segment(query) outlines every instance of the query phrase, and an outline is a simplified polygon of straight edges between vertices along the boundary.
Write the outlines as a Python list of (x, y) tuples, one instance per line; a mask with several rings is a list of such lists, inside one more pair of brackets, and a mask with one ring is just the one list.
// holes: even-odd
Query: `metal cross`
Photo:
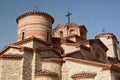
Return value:
[(70, 16), (73, 14), (69, 12), (68, 12), (66, 16), (67, 18), (68, 16), (68, 23), (70, 23)]

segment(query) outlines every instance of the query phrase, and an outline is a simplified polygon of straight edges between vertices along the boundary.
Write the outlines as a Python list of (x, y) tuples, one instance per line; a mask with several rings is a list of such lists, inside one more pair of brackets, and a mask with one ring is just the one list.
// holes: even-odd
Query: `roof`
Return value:
[(74, 23), (69, 23), (65, 24), (58, 24), (56, 28), (53, 30), (57, 30), (61, 28), (67, 27), (68, 28), (73, 27), (80, 28), (86, 31), (87, 31), (86, 27), (83, 25), (78, 25)]
[(19, 16), (16, 20), (17, 24), (18, 23), (20, 19), (26, 16), (33, 15), (41, 15), (49, 18), (53, 21), (51, 22), (54, 23), (54, 18), (50, 15), (48, 13), (37, 11), (33, 11), (31, 12), (27, 12)]
[(60, 50), (63, 50), (63, 48), (59, 46), (52, 44), (46, 41), (44, 41), (36, 37), (32, 36), (33, 37), (30, 37), (26, 39), (13, 43), (12, 45), (18, 45), (26, 43), (30, 41), (36, 41), (41, 43), (47, 46), (54, 46), (52, 47), (56, 48)]
[[(3, 53), (10, 48), (20, 49), (18, 50), (22, 51), (20, 50), (26, 50), (33, 51), (33, 50), (33, 48), (26, 47), (22, 46), (10, 45), (6, 46), (0, 53), (0, 55), (4, 55), (1, 57), (7, 57), (5, 58), (10, 57), (22, 57), (18, 55), (13, 55), (9, 54), (5, 55)], [(56, 54), (60, 57), (62, 57), (60, 52), (57, 51), (56, 48), (55, 48), (51, 46), (47, 48), (35, 48), (34, 50), (36, 51), (40, 51), (38, 52), (42, 51), (51, 50), (55, 52), (55, 54)]]
[(97, 35), (96, 34), (95, 38), (106, 37), (110, 37), (110, 36), (114, 38), (115, 38), (116, 42), (117, 40), (116, 36), (112, 33), (102, 33)]
[(107, 51), (109, 49), (105, 46), (106, 45), (102, 43), (100, 39), (91, 39), (83, 41), (82, 41), (79, 43), (85, 45), (86, 44), (90, 44), (90, 45), (96, 42), (100, 44), (101, 48), (102, 46), (104, 50)]
[(13, 43), (13, 45), (18, 45), (26, 43), (30, 41), (36, 41), (41, 42), (46, 45), (51, 45), (51, 44), (38, 38), (33, 36), (28, 38), (27, 38), (23, 40)]
[[(0, 55), (1, 55), (7, 50), (10, 48), (18, 49), (21, 50), (25, 49), (30, 50), (32, 50), (32, 48), (20, 46), (14, 45), (10, 45), (6, 46), (2, 51), (1, 49)], [(12, 55), (11, 55), (9, 56), (14, 56)], [(6, 56), (7, 56), (7, 55), (6, 54)]]
[(87, 31), (86, 27), (83, 25), (78, 25), (74, 23), (68, 23), (65, 25), (69, 28), (70, 27), (77, 27), (85, 30), (86, 31)]
[[(62, 56), (61, 55), (63, 53), (59, 52), (54, 47), (49, 47), (49, 48), (36, 48), (35, 51), (38, 51), (38, 54), (39, 54), (39, 52), (41, 52), (41, 51), (48, 51), (48, 50), (51, 50), (54, 51), (56, 55), (58, 55), (61, 58)], [(41, 53), (40, 54), (41, 54)]]

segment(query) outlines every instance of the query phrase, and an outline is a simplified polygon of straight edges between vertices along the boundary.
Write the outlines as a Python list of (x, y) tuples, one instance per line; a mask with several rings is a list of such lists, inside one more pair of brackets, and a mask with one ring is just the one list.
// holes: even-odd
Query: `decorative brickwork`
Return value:
[(72, 78), (72, 79), (76, 80), (76, 78), (80, 79), (91, 78), (95, 78), (96, 74), (97, 73), (87, 72), (80, 72), (82, 73), (75, 74), (71, 76)]
[(49, 76), (53, 78), (54, 77), (58, 77), (58, 74), (53, 72), (45, 71), (39, 71), (41, 72), (37, 72), (36, 75), (37, 76)]
[(15, 59), (22, 59), (23, 57), (23, 55), (21, 54), (7, 54), (5, 55), (1, 55), (0, 58), (7, 58), (10, 59), (8, 58)]

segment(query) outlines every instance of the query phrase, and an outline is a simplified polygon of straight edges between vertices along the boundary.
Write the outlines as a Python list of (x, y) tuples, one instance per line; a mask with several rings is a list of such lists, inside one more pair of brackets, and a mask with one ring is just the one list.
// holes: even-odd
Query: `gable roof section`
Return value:
[(25, 50), (34, 51), (35, 50), (36, 51), (40, 51), (38, 52), (51, 50), (54, 52), (55, 52), (55, 54), (59, 56), (60, 57), (61, 57), (61, 53), (60, 53), (53, 47), (46, 48), (34, 49), (34, 50), (31, 48), (27, 47), (19, 46), (13, 45), (9, 45), (3, 49), (0, 53), (1, 58), (2, 57), (7, 57), (5, 58), (11, 57), (15, 57), (13, 56), (17, 57), (15, 56), (20, 57), (22, 56), (17, 54), (13, 55), (14, 54), (10, 55), (12, 54), (4, 54), (4, 52), (5, 52), (11, 48), (18, 49), (20, 51)]
[(49, 47), (50, 46), (54, 46), (54, 48), (56, 48), (60, 50), (63, 50), (63, 48), (61, 47), (50, 43), (42, 40), (33, 36), (32, 37), (22, 40), (18, 42), (13, 43), (13, 45), (18, 45), (27, 43), (33, 41), (34, 42), (38, 42), (43, 44)]
[(0, 55), (1, 55), (6, 51), (11, 48), (20, 49), (22, 48), (19, 46), (11, 45), (9, 45), (7, 46), (0, 51)]
[(60, 29), (65, 27), (65, 25), (63, 24), (58, 24), (56, 28), (53, 29), (56, 31)]
[(92, 50), (88, 47), (82, 44), (78, 43), (64, 43), (67, 45), (71, 46), (75, 46), (76, 48), (79, 47), (88, 51)]
[(80, 28), (86, 31), (87, 31), (86, 27), (83, 25), (78, 25), (74, 23), (69, 23), (65, 24), (58, 24), (56, 28), (54, 28), (54, 30), (58, 30), (65, 27), (69, 29), (71, 27)]
[[(60, 52), (58, 52), (54, 47), (51, 47), (47, 48), (43, 48), (35, 49), (36, 53), (37, 51), (39, 55), (39, 52), (43, 51), (42, 52), (51, 50), (52, 51), (57, 55), (60, 57), (62, 57)], [(41, 54), (41, 53), (40, 52), (40, 54)]]
[(17, 45), (24, 44), (31, 41), (37, 41), (46, 45), (51, 45), (51, 44), (47, 42), (33, 36), (31, 37), (26, 39), (13, 43), (13, 45)]
[(15, 45), (10, 45), (6, 46), (2, 51), (1, 49), (0, 55), (4, 54), (4, 52), (5, 52), (11, 48), (15, 49), (19, 49), (17, 50), (22, 51), (24, 49), (28, 50), (32, 50), (32, 48), (19, 46)]
[(91, 45), (96, 42), (99, 44), (100, 44), (101, 48), (102, 46), (104, 50), (107, 51), (108, 49), (101, 41), (100, 39), (88, 39), (90, 40), (86, 40), (79, 43), (84, 45), (88, 44)]

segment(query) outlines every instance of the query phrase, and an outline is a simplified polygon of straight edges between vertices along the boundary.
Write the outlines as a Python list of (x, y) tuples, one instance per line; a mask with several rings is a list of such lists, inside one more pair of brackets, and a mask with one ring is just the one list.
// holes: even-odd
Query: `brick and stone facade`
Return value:
[(50, 15), (44, 12), (34, 11), (32, 12), (28, 12), (19, 16), (16, 20), (18, 27), (17, 42), (7, 45), (4, 49), (0, 51), (0, 80), (120, 80), (120, 54), (119, 43), (117, 39), (113, 33), (106, 33), (100, 34), (95, 37), (95, 39), (87, 39), (87, 31), (88, 31), (84, 25), (78, 25), (74, 23), (60, 24), (56, 27), (57, 28), (52, 29), (52, 25), (54, 22), (54, 18)]

